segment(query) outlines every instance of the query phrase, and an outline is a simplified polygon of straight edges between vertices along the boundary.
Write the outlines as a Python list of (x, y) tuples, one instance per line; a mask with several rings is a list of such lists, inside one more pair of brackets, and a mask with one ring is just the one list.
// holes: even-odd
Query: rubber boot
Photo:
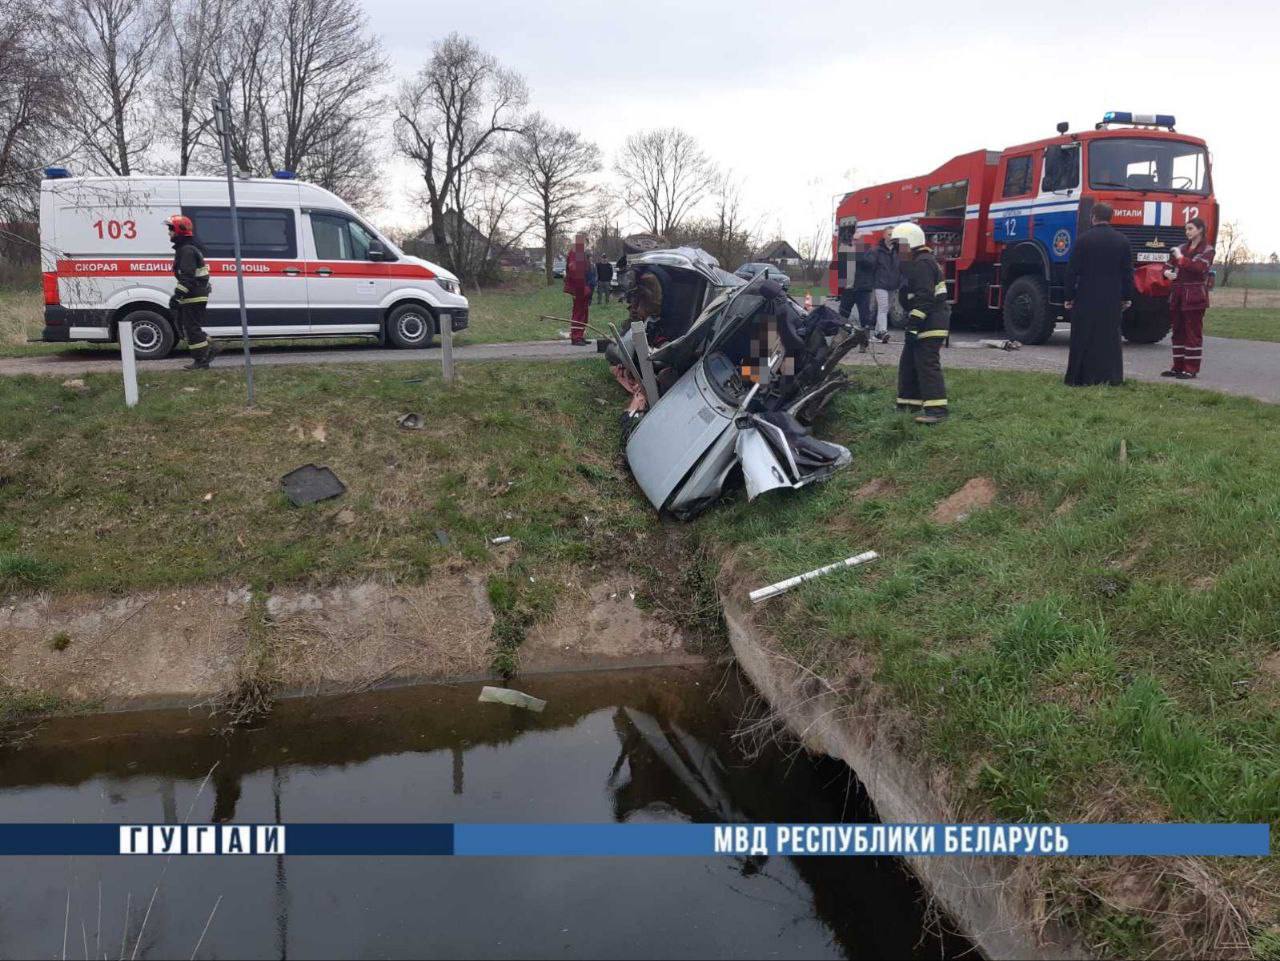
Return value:
[(204, 346), (191, 351), (192, 359), (191, 363), (184, 365), (182, 369), (187, 370), (204, 370), (209, 368), (213, 353), (212, 347), (208, 344)]

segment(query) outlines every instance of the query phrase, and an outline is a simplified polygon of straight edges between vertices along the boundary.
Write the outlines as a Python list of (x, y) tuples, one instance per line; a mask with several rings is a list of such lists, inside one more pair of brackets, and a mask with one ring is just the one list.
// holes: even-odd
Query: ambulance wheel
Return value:
[(389, 315), (386, 323), (388, 340), (397, 347), (407, 349), (431, 347), (434, 343), (435, 319), (431, 311), (425, 307), (415, 303), (407, 303), (394, 308)]
[(1051, 337), (1055, 328), (1055, 318), (1049, 308), (1047, 286), (1041, 277), (1026, 275), (1014, 279), (1006, 291), (1003, 298), (1003, 317), (1004, 329), (1009, 338), (1025, 344), (1042, 344)]
[(1122, 333), (1127, 342), (1140, 344), (1152, 344), (1160, 342), (1170, 332), (1171, 322), (1168, 310), (1162, 306), (1143, 308), (1135, 306), (1125, 313), (1122, 319)]
[(133, 326), (134, 353), (136, 358), (142, 360), (158, 360), (169, 356), (173, 349), (176, 341), (174, 331), (169, 321), (157, 311), (143, 309), (131, 312), (122, 319), (130, 321)]

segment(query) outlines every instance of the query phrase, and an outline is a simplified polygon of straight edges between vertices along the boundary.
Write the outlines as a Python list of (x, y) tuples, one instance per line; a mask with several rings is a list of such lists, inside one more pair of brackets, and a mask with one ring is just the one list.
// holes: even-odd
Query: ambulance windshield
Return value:
[(1177, 140), (1134, 138), (1101, 138), (1089, 143), (1089, 170), (1090, 184), (1092, 188), (1207, 194), (1210, 188), (1206, 150), (1198, 145)]

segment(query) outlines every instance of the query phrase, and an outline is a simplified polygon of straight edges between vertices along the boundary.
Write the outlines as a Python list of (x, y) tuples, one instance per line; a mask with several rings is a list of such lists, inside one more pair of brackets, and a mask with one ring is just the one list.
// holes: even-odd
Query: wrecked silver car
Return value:
[(631, 261), (626, 279), (633, 323), (625, 333), (616, 331), (605, 353), (618, 380), (633, 396), (624, 421), (626, 457), (635, 478), (655, 507), (681, 518), (691, 518), (718, 499), (730, 477), (739, 468), (750, 500), (773, 489), (802, 487), (825, 478), (851, 462), (847, 448), (812, 438), (809, 426), (835, 393), (850, 385), (838, 362), (861, 338), (827, 305), (806, 313), (777, 283), (762, 275), (745, 284), (720, 279), (729, 276), (705, 253), (686, 250), (656, 251)]

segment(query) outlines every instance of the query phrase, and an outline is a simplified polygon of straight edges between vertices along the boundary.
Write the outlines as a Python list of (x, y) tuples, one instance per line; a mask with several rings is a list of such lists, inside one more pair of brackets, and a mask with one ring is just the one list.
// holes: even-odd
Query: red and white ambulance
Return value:
[[(49, 168), (41, 185), (40, 223), (45, 307), (44, 341), (115, 341), (120, 320), (131, 319), (137, 357), (162, 358), (171, 352), (176, 338), (169, 303), (174, 287), (165, 219), (178, 212), (191, 218), (211, 269), (212, 292), (205, 321), (209, 336), (238, 337), (241, 331), (227, 182), (215, 177), (72, 177), (62, 168)], [(446, 317), (455, 332), (469, 326), (469, 305), (454, 274), (434, 264), (405, 254), (338, 197), (324, 189), (282, 173), (268, 179), (242, 179), (235, 184), (249, 334), (256, 338), (366, 335), (403, 348), (430, 347)]]

